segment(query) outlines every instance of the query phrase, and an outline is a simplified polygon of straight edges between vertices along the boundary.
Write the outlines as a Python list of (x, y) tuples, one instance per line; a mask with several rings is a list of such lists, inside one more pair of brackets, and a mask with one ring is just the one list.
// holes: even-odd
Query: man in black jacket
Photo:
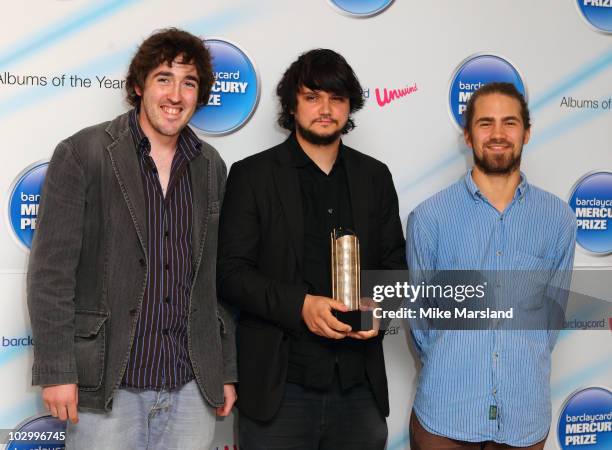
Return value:
[(333, 312), (346, 310), (343, 304), (331, 299), (330, 231), (339, 227), (354, 230), (359, 239), (362, 269), (400, 269), (405, 267), (404, 242), (399, 216), (397, 197), (390, 172), (384, 164), (344, 145), (339, 137), (355, 127), (351, 115), (363, 106), (362, 89), (352, 69), (342, 56), (330, 50), (318, 49), (302, 54), (286, 71), (277, 88), (282, 110), (278, 124), (292, 132), (284, 143), (234, 164), (229, 175), (220, 226), (218, 281), (222, 298), (239, 307), (238, 351), (240, 412), (239, 435), (241, 449), (283, 448), (319, 449), (384, 449), (387, 435), (388, 396), (381, 335), (376, 331), (353, 331), (349, 325), (338, 320)]

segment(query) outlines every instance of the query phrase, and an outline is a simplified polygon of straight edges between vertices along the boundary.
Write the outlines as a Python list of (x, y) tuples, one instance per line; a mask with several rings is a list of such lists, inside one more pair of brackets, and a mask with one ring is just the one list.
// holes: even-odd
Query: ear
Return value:
[(142, 97), (142, 89), (139, 87), (141, 86), (135, 85), (134, 88), (135, 91), (138, 96)]
[(525, 131), (525, 133), (523, 141), (523, 145), (525, 145), (529, 142), (530, 138), (530, 136), (531, 128)]
[(473, 148), (472, 145), (472, 141), (470, 133), (467, 129), (464, 129), (463, 134), (464, 139), (465, 143), (469, 148)]

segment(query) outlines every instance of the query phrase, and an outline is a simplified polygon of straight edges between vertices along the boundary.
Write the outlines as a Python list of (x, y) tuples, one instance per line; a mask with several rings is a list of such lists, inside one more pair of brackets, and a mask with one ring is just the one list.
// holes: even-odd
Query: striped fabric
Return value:
[[(551, 353), (557, 333), (545, 330), (488, 330), (460, 331), (413, 329), (412, 335), (422, 363), (414, 405), (414, 410), (420, 422), (429, 432), (455, 439), (475, 442), (494, 441), (520, 447), (534, 444), (546, 437), (551, 421), (550, 389), (549, 385)], [(523, 174), (513, 200), (503, 213), (499, 213), (479, 191), (469, 171), (464, 178), (420, 204), (409, 216), (407, 228), (407, 259), (413, 285), (427, 280), (429, 271), (444, 270), (531, 271), (549, 272), (557, 284), (568, 289), (574, 253), (576, 227), (574, 215), (568, 205), (555, 196), (527, 183)], [(507, 289), (501, 295), (511, 296), (513, 302), (526, 301), (519, 287), (496, 285), (494, 289)]]
[(150, 143), (140, 127), (136, 110), (130, 114), (130, 127), (137, 149), (143, 184), (147, 223), (148, 277), (140, 315), (137, 324), (132, 350), (121, 387), (158, 390), (175, 388), (185, 384), (194, 378), (188, 353), (187, 327), (191, 285), (193, 280), (191, 227), (193, 210), (191, 184), (188, 168), (188, 163), (200, 154), (201, 142), (187, 126), (179, 137), (177, 150), (172, 161), (170, 179), (164, 199), (155, 163), (150, 155)]

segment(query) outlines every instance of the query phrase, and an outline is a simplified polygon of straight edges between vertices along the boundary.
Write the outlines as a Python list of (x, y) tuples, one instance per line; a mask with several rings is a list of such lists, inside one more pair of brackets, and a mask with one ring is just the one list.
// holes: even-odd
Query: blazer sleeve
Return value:
[(222, 298), (242, 310), (296, 333), (301, 331), (301, 312), (307, 289), (303, 284), (286, 282), (271, 278), (259, 270), (257, 265), (260, 242), (262, 233), (260, 217), (253, 187), (249, 179), (249, 170), (241, 161), (233, 165), (229, 173), (220, 221), (217, 275), (218, 285)]
[(27, 301), (34, 341), (34, 359), (32, 373), (32, 383), (36, 385), (69, 384), (78, 382), (74, 345), (74, 303), (77, 267), (81, 250), (86, 188), (84, 172), (70, 141), (66, 140), (58, 145), (48, 167), (42, 191), (36, 230), (29, 259), (27, 278)]
[[(377, 219), (380, 249), (379, 260), (376, 268), (380, 270), (406, 270), (405, 242), (399, 212), (399, 208), (398, 199), (391, 174), (387, 166), (383, 164), (383, 170), (381, 175), (377, 179), (380, 184), (380, 191), (379, 203), (380, 207), (378, 221)], [(387, 311), (396, 311), (401, 305), (401, 300), (395, 299), (385, 299), (384, 302), (377, 305)], [(381, 330), (385, 330), (391, 325), (391, 319), (383, 318), (379, 325)], [(381, 331), (375, 339), (383, 340), (385, 334)]]
[[(223, 384), (234, 383), (238, 381), (236, 353), (235, 318), (235, 312), (231, 306), (226, 304), (222, 299), (217, 288), (217, 302), (218, 318), (221, 324), (221, 332), (220, 337), (222, 349), (223, 363)], [(216, 161), (216, 165), (219, 197), (222, 206), (224, 199), (224, 195), (226, 186), (227, 170), (224, 162), (215, 149)]]
[(398, 197), (394, 185), (391, 173), (388, 168), (384, 165), (384, 173), (381, 178), (382, 182), (380, 233), (381, 245), (381, 255), (380, 268), (391, 270), (402, 270), (406, 269), (405, 241), (402, 228), (399, 212)]

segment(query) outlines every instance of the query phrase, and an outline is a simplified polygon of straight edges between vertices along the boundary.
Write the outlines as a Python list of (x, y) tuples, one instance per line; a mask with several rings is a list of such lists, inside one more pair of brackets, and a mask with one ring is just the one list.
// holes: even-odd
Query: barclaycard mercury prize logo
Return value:
[(612, 0), (576, 0), (577, 7), (581, 15), (587, 23), (590, 26), (594, 29), (606, 33), (612, 33)]
[(517, 69), (506, 59), (498, 55), (480, 53), (471, 56), (461, 62), (453, 74), (451, 78), (449, 89), (449, 112), (454, 123), (461, 131), (463, 128), (463, 114), (467, 106), (469, 99), (474, 92), (485, 84), (493, 82), (508, 82), (514, 84), (519, 92), (527, 99), (527, 91), (523, 78)]
[(612, 448), (612, 393), (609, 389), (602, 387), (589, 387), (571, 394), (563, 406), (560, 413), (557, 430), (558, 443), (562, 450), (567, 450), (577, 448), (587, 448), (591, 450), (607, 450)]
[(48, 163), (46, 161), (32, 164), (19, 174), (13, 184), (10, 191), (8, 203), (8, 223), (14, 236), (19, 244), (26, 249), (30, 249), (36, 227), (36, 223), (40, 198), (40, 191), (47, 171)]
[(393, 0), (328, 0), (332, 7), (341, 13), (355, 17), (370, 17), (379, 14), (390, 6), (393, 2)]
[(606, 255), (612, 253), (612, 172), (601, 170), (588, 173), (579, 179), (573, 187), (570, 193), (569, 204), (575, 213), (577, 221), (577, 232), (576, 241), (582, 248), (591, 253), (599, 255)]
[(212, 56), (214, 81), (208, 103), (196, 111), (190, 123), (205, 134), (212, 135), (224, 135), (236, 131), (248, 121), (256, 109), (260, 93), (260, 80), (255, 66), (252, 60), (243, 49), (229, 41), (216, 38), (211, 38), (204, 41)]

